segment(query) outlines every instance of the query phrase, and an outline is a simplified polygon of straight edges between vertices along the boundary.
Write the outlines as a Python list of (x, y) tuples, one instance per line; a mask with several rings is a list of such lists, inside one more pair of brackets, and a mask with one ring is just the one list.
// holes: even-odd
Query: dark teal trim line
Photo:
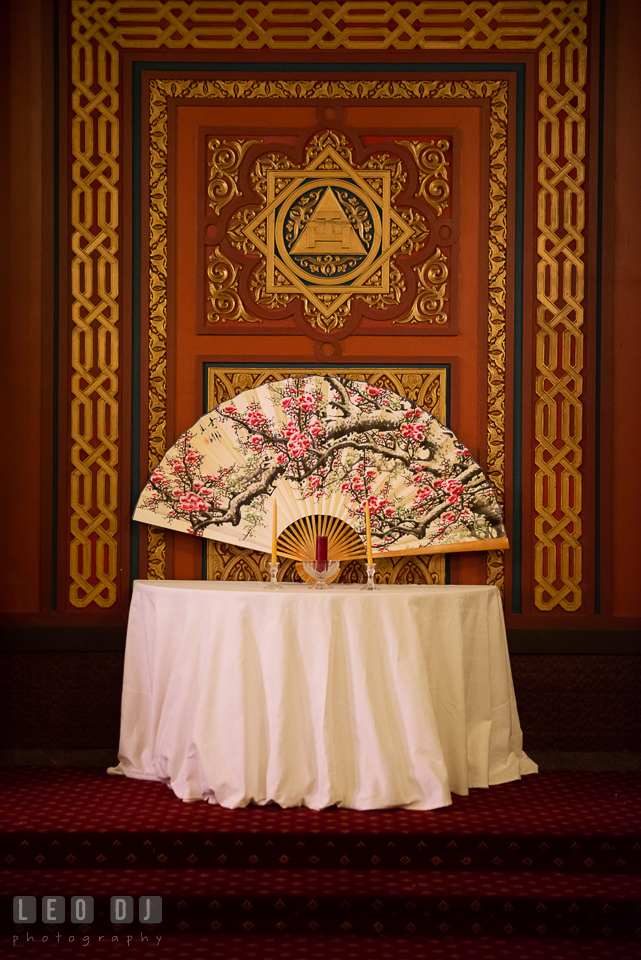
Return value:
[[(130, 503), (132, 513), (142, 489), (140, 470), (140, 446), (141, 384), (140, 379), (142, 346), (141, 341), (141, 196), (141, 91), (138, 75), (132, 91), (132, 155), (131, 159), (132, 181), (132, 286), (131, 294), (132, 318), (131, 368), (132, 374), (131, 407), (131, 458)], [(137, 521), (130, 520), (130, 589), (139, 575), (140, 525)]]
[[(512, 558), (513, 583), (512, 612), (520, 613), (521, 608), (521, 552), (522, 494), (521, 490), (523, 383), (522, 371), (523, 281), (524, 143), (525, 119), (525, 65), (521, 63), (440, 63), (414, 62), (393, 64), (369, 63), (287, 63), (283, 64), (261, 63), (136, 61), (132, 65), (132, 147), (133, 151), (132, 232), (132, 459), (131, 490), (133, 507), (141, 491), (140, 462), (140, 416), (142, 401), (140, 396), (141, 320), (140, 284), (141, 274), (141, 184), (141, 78), (144, 71), (179, 71), (183, 73), (217, 72), (222, 73), (243, 72), (246, 76), (269, 73), (380, 74), (421, 73), (425, 74), (468, 73), (512, 73), (516, 75), (517, 91), (516, 99), (515, 216), (514, 339), (514, 407), (513, 465), (514, 487), (512, 504), (513, 516)], [(138, 577), (139, 534), (138, 523), (132, 522), (130, 558), (131, 582)], [(446, 559), (447, 577), (449, 581), (449, 564)], [(450, 399), (448, 394), (448, 421)]]
[(511, 538), (512, 584), (511, 610), (515, 614), (520, 614), (522, 607), (522, 505), (523, 415), (523, 290), (524, 268), (524, 196), (525, 160), (524, 153), (525, 131), (525, 71), (522, 67), (517, 73), (515, 133), (514, 196), (515, 209), (514, 232), (514, 262), (513, 335), (514, 351), (513, 396), (513, 464), (512, 516), (513, 521)]
[(517, 63), (499, 63), (487, 64), (481, 61), (474, 63), (446, 63), (412, 62), (391, 64), (387, 63), (321, 63), (301, 62), (276, 64), (272, 63), (225, 62), (214, 61), (199, 63), (189, 62), (137, 61), (132, 64), (135, 81), (142, 71), (219, 72), (238, 72), (246, 75), (272, 72), (329, 72), (345, 74), (365, 72), (376, 72), (401, 73), (407, 71), (429, 73), (465, 73), (473, 72), (482, 73), (515, 72), (519, 69), (524, 69), (524, 65)]

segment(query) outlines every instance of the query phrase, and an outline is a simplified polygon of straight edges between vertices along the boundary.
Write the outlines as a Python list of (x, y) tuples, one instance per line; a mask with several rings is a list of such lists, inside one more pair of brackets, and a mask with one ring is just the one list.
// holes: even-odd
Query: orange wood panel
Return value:
[[(422, 103), (407, 105), (379, 103), (346, 107), (344, 121), (352, 127), (387, 131), (416, 129), (417, 134), (456, 130), (460, 152), (460, 174), (454, 188), (459, 191), (462, 216), (458, 277), (454, 277), (459, 300), (459, 336), (423, 336), (419, 327), (412, 336), (380, 337), (355, 333), (341, 342), (342, 354), (329, 362), (361, 362), (380, 363), (415, 362), (417, 357), (434, 362), (454, 359), (452, 389), (452, 428), (483, 463), (485, 458), (486, 407), (486, 347), (487, 291), (483, 284), (487, 253), (487, 138), (485, 110), (481, 104), (465, 101), (452, 105)], [(170, 444), (202, 414), (202, 363), (205, 358), (213, 362), (261, 361), (309, 363), (322, 370), (322, 363), (315, 359), (313, 340), (301, 335), (244, 336), (237, 334), (207, 336), (197, 334), (197, 291), (201, 278), (196, 275), (197, 223), (202, 187), (199, 183), (199, 128), (230, 130), (237, 125), (245, 137), (252, 122), (263, 131), (267, 124), (280, 133), (291, 129), (293, 136), (316, 123), (315, 104), (230, 106), (201, 103), (176, 106), (171, 127), (170, 209), (173, 213), (170, 231), (170, 268), (176, 277), (169, 309), (170, 323), (168, 346), (171, 366), (168, 397)], [(179, 579), (201, 578), (201, 542), (191, 537), (170, 534), (174, 568), (167, 574)], [(456, 582), (485, 582), (485, 554), (452, 556), (452, 579)]]

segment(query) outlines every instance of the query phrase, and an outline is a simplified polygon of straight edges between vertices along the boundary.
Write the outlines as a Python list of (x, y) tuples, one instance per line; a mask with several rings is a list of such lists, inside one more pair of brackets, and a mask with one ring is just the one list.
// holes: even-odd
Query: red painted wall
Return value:
[(612, 252), (612, 306), (611, 353), (612, 397), (611, 421), (612, 437), (612, 611), (617, 616), (641, 616), (641, 575), (639, 561), (640, 526), (638, 518), (641, 480), (641, 122), (641, 4), (636, 0), (619, 0), (616, 24), (611, 24), (616, 31), (615, 109), (616, 113), (614, 183), (614, 213), (615, 223)]
[[(54, 235), (53, 206), (54, 135), (53, 124), (53, 5), (47, 0), (9, 0), (2, 6), (3, 24), (0, 39), (0, 119), (3, 133), (0, 139), (0, 280), (1, 286), (0, 423), (3, 458), (3, 535), (0, 547), (0, 579), (3, 610), (17, 616), (49, 618), (52, 551), (53, 480), (55, 456), (52, 437), (57, 415), (53, 394)], [(634, 0), (605, 3), (609, 98), (606, 110), (604, 224), (604, 274), (602, 418), (603, 566), (603, 613), (623, 619), (641, 616), (641, 592), (638, 588), (638, 524), (635, 513), (641, 464), (637, 410), (641, 407), (640, 265), (641, 71), (638, 49), (641, 32), (641, 4)], [(390, 347), (371, 338), (357, 352), (391, 357)], [(63, 471), (57, 494), (58, 508), (64, 524), (67, 515), (68, 491)], [(193, 394), (184, 401), (177, 397), (177, 419), (185, 420)], [(71, 610), (67, 616), (86, 623), (89, 612)], [(345, 360), (359, 346), (355, 337), (347, 342)], [(109, 611), (93, 611), (94, 622), (109, 620)], [(591, 177), (589, 202), (594, 203), (595, 177)], [(64, 311), (59, 319), (64, 332), (70, 319)], [(60, 434), (63, 445), (69, 429), (61, 421)], [(66, 370), (64, 340), (60, 359)], [(66, 201), (63, 194), (61, 211), (66, 218)], [(60, 457), (67, 468), (66, 448)], [(572, 627), (572, 615), (563, 618)], [(590, 625), (598, 628), (598, 617)]]
[(41, 605), (41, 592), (48, 587), (52, 494), (52, 394), (53, 241), (53, 90), (52, 5), (45, 0), (32, 0), (28, 3), (13, 2), (3, 5), (0, 59), (2, 73), (0, 155), (0, 292), (1, 339), (0, 360), (0, 445), (3, 454), (2, 535), (0, 542), (0, 578), (4, 610), (35, 613)]

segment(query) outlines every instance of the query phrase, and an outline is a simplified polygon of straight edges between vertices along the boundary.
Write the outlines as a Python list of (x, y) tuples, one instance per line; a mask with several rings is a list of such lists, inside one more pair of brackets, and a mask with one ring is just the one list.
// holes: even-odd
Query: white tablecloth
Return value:
[(274, 801), (284, 807), (304, 805), (318, 810), (333, 804), (354, 809), (406, 808), (431, 809), (451, 804), (451, 794), (513, 780), (538, 768), (522, 751), (522, 736), (515, 702), (500, 597), (496, 588), (483, 586), (387, 586), (369, 593), (355, 586), (333, 586), (321, 592), (298, 584), (273, 592), (258, 583), (136, 581), (130, 611), (125, 660), (119, 766), (111, 771), (133, 777), (167, 782), (182, 800), (204, 799), (231, 808)]

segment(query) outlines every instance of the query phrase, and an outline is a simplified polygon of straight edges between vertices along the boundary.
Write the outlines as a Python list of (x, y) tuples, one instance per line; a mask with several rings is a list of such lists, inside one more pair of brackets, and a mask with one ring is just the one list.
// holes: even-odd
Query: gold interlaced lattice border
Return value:
[[(150, 87), (150, 269), (149, 287), (150, 301), (149, 471), (155, 468), (166, 450), (166, 383), (165, 378), (167, 279), (167, 102), (169, 98), (223, 99), (234, 98), (274, 100), (296, 98), (325, 99), (394, 99), (455, 100), (487, 98), (490, 104), (490, 144), (488, 196), (489, 223), (488, 278), (489, 312), (488, 316), (487, 443), (487, 472), (496, 489), (499, 502), (504, 503), (505, 477), (505, 336), (507, 225), (507, 81), (444, 82), (440, 81), (312, 81), (304, 80), (244, 81), (150, 80)], [(148, 569), (150, 578), (164, 577), (165, 539), (160, 528), (148, 528)], [(503, 587), (503, 553), (489, 552), (488, 557), (488, 582)]]
[[(442, 422), (447, 423), (447, 367), (366, 368), (360, 367), (322, 368), (324, 373), (368, 382), (406, 397), (428, 410)], [(213, 366), (208, 368), (208, 411), (228, 400), (247, 390), (291, 376), (317, 372), (316, 368), (284, 367), (223, 367)], [(217, 541), (207, 540), (207, 578), (214, 580), (269, 580), (269, 555)], [(445, 556), (440, 554), (412, 557), (399, 557), (377, 560), (377, 574), (382, 583), (431, 583), (440, 584), (445, 582)], [(348, 583), (365, 581), (365, 569), (362, 560), (342, 563), (338, 582)], [(279, 571), (279, 579), (288, 581), (299, 579), (296, 572), (296, 561), (284, 560)]]
[(582, 606), (581, 508), (582, 504), (583, 379), (584, 343), (583, 328), (584, 306), (585, 151), (586, 147), (585, 92), (587, 65), (585, 3), (568, 4), (565, 43), (545, 44), (539, 56), (539, 147), (537, 223), (538, 234), (535, 441), (535, 605), (542, 610), (551, 610), (558, 606), (570, 612)]
[[(111, 606), (116, 600), (117, 549), (118, 333), (119, 49), (426, 51), (539, 51), (539, 110), (538, 295), (535, 514), (535, 604), (541, 609), (577, 609), (581, 603), (581, 488), (583, 321), (583, 253), (586, 41), (587, 0), (498, 0), (452, 0), (444, 7), (434, 2), (356, 4), (348, 0), (282, 0), (278, 3), (165, 0), (72, 0), (72, 275), (72, 357), (70, 602), (76, 606)], [(164, 352), (159, 338), (157, 354), (150, 358), (150, 374), (164, 380)], [(494, 582), (503, 570), (497, 558), (489, 559), (489, 580)], [(150, 557), (157, 576), (164, 565), (161, 549)], [(500, 350), (490, 331), (490, 352)]]

